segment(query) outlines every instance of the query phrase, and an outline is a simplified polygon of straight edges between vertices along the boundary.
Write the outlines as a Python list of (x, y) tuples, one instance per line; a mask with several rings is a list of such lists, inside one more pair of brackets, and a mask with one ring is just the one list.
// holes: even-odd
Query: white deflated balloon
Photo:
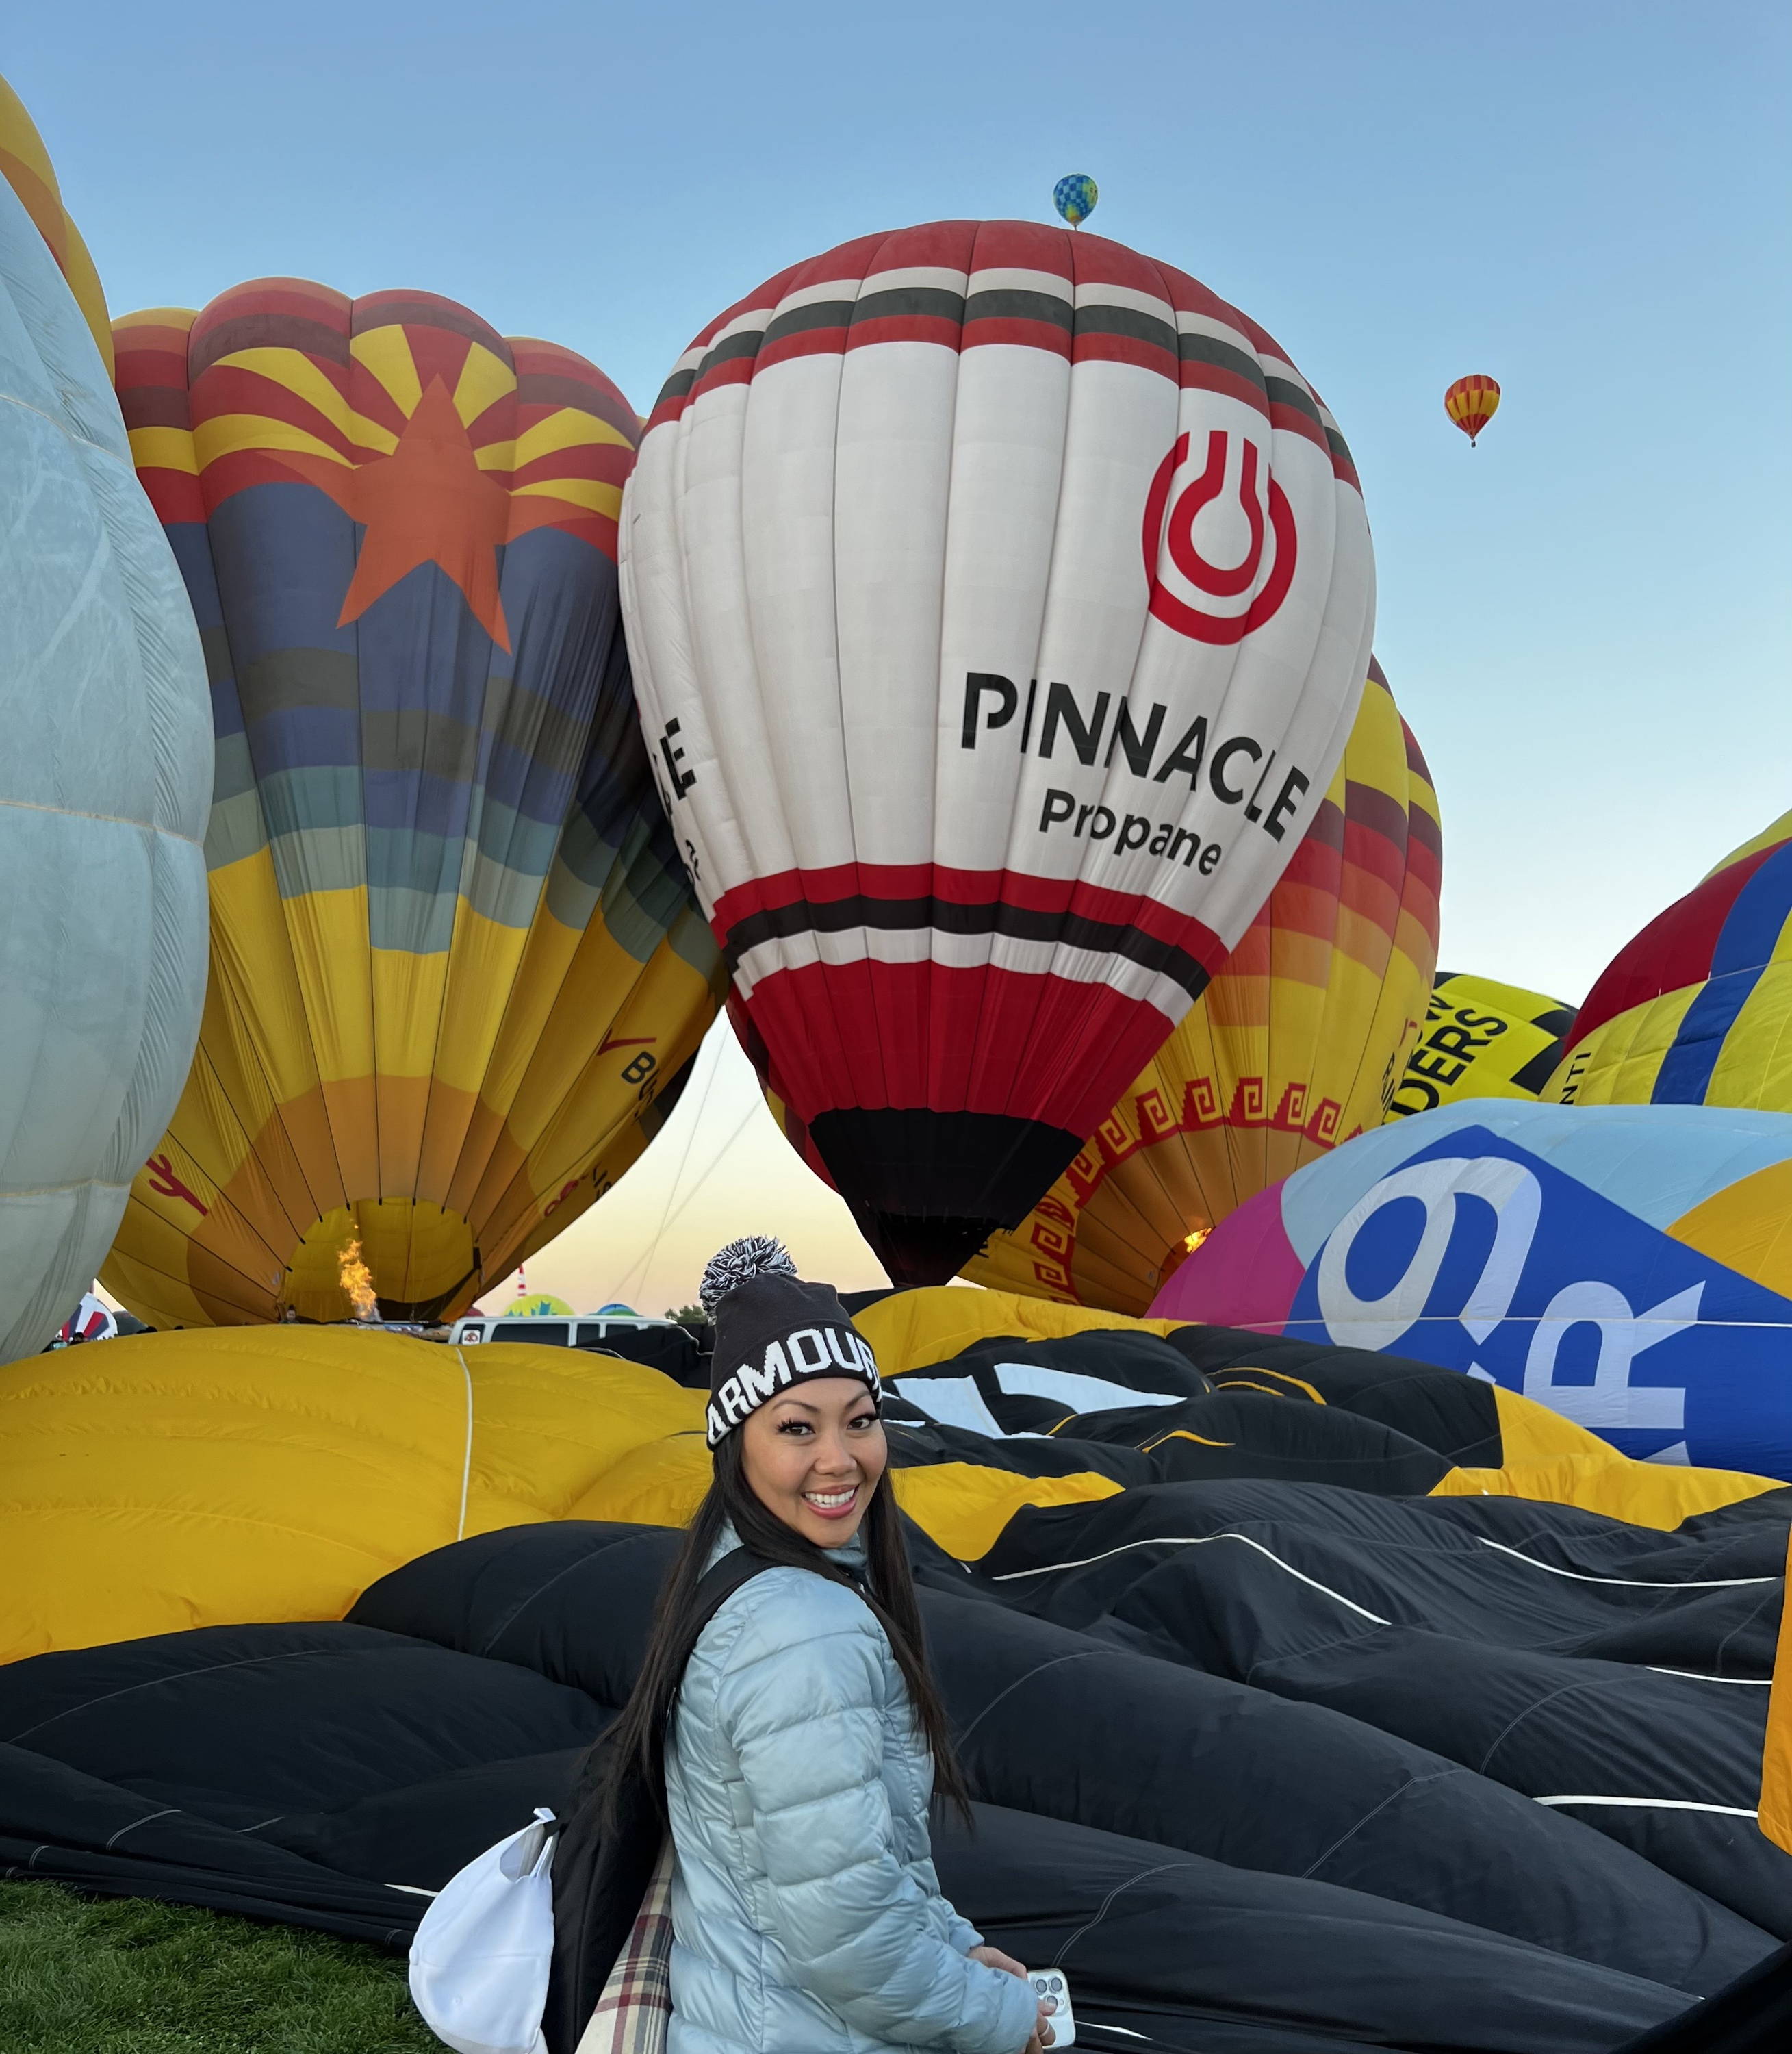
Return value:
[(207, 896), (201, 844), (210, 795), (212, 740), (204, 663), (191, 607), (159, 521), (138, 484), (119, 406), (88, 328), (44, 241), (9, 185), (0, 180), (0, 1361), (41, 1348), (67, 1316), (108, 1250), (131, 1182), (171, 1116), (192, 1060), (206, 979)]

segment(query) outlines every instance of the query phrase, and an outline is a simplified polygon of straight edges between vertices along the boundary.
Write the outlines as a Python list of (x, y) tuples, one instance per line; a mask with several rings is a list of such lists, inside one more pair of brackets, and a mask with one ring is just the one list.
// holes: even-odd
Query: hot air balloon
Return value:
[(1057, 211), (1072, 229), (1078, 229), (1094, 211), (1099, 196), (1096, 182), (1087, 174), (1075, 172), (1058, 180), (1054, 189), (1054, 201)]
[(1216, 1223), (1256, 1193), (1362, 1128), (1379, 1123), (1417, 1028), (1436, 958), (1441, 848), (1435, 797), (1421, 753), (1397, 710), (1380, 666), (1373, 663), (1345, 756), (1299, 848), (1263, 910), (1198, 1001), (1097, 1129), (1067, 1171), (1016, 1230), (996, 1235), (963, 1273), (973, 1283), (1136, 1314)]
[(59, 185), (49, 156), (26, 110), (4, 79), (0, 79), (0, 179), (10, 186), (49, 249), (100, 352), (108, 379), (115, 364), (111, 326), (100, 282), (87, 246), (63, 205)]
[(1357, 710), (1373, 624), (1373, 555), (1355, 471), (1329, 414), (1271, 336), (1194, 280), (1112, 242), (1033, 224), (953, 222), (865, 238), (779, 275), (709, 325), (678, 364), (650, 419), (623, 513), (623, 590), (644, 729), (670, 816), (774, 1088), (789, 1105), (894, 1279), (943, 1281), (994, 1229), (1018, 1224), (1155, 1051), (1262, 906), (1322, 801)]
[(1422, 1030), (1411, 1052), (1385, 1116), (1390, 1121), (1472, 1097), (1537, 1098), (1560, 1062), (1566, 1037), (1575, 1024), (1575, 1009), (1557, 999), (1497, 981), (1458, 973), (1444, 973), (1435, 980)]
[(658, 809), (635, 716), (615, 584), (615, 521), (639, 423), (617, 389), (585, 359), (548, 343), (501, 337), (465, 307), (419, 292), (346, 297), (306, 281), (274, 279), (235, 287), (199, 313), (146, 312), (119, 324), (120, 380), (140, 474), (175, 544), (210, 658), (219, 767), (209, 831), (212, 971), (198, 1056), (169, 1131), (136, 1180), (104, 1279), (112, 1294), (159, 1326), (344, 1316), (338, 1257), (356, 1241), (387, 1317), (450, 1318), (578, 1215), (639, 1152), (716, 1006), (716, 955)]
[(1452, 1368), (1542, 1403), (1637, 1459), (1735, 1470), (1792, 1480), (1792, 1383), (1783, 1370), (1792, 1342), (1792, 1116), (1700, 1105), (1576, 1105), (1488, 1098), (1445, 1107), (1367, 1131), (1240, 1207), (1176, 1273), (1150, 1308), (1153, 1314), (1381, 1352)]
[(1559, 1066), (1544, 1096), (1572, 1104), (1697, 1104), (1792, 1111), (1792, 817), (1789, 812), (1725, 857), (1700, 883), (1645, 927), (1604, 970), (1581, 1009)]
[(116, 1317), (110, 1308), (91, 1292), (84, 1293), (74, 1312), (64, 1321), (52, 1346), (68, 1347), (118, 1336), (119, 1330)]
[(1472, 448), (1479, 435), (1495, 414), (1499, 404), (1500, 389), (1496, 381), (1482, 375), (1472, 375), (1456, 380), (1446, 391), (1443, 402), (1448, 418), (1469, 437)]
[[(200, 848), (212, 755), (200, 643), (170, 549), (132, 475), (130, 450), (107, 368), (51, 245), (79, 252), (34, 130), (9, 93), (0, 98), (0, 868), (7, 896), (0, 961), (0, 1362), (41, 1348), (92, 1279), (117, 1226), (124, 1189), (171, 1111), (191, 1061), (205, 983), (205, 876)], [(90, 268), (70, 262), (77, 285), (100, 305)]]

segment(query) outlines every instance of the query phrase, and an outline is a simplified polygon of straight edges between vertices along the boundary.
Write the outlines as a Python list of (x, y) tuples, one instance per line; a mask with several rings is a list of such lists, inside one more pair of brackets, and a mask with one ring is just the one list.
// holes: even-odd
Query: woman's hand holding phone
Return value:
[[(1026, 1980), (1028, 1973), (1023, 1965), (998, 1949), (983, 1944), (970, 1950), (970, 1958), (988, 1967)], [(1054, 2036), (1046, 2005), (1042, 2001), (1038, 2008), (1035, 2030), (1019, 2054), (1039, 2054), (1053, 2044)]]

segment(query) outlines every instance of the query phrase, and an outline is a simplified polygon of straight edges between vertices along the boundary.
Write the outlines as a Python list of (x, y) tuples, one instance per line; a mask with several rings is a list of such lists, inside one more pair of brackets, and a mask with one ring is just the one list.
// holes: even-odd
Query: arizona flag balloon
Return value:
[(386, 1317), (450, 1319), (568, 1225), (640, 1155), (713, 1015), (722, 979), (658, 803), (634, 709), (617, 598), (615, 533), (639, 419), (595, 365), (549, 342), (500, 336), (468, 308), (419, 291), (347, 297), (307, 281), (272, 278), (233, 287), (200, 313), (152, 309), (119, 322), (120, 384), (139, 478), (172, 541), (210, 659), (218, 769), (206, 844), (213, 945), (198, 1050), (165, 1136), (136, 1176), (102, 1281), (136, 1314), (163, 1327), (346, 1316), (344, 1265), (357, 1245)]
[(1499, 407), (1501, 390), (1496, 381), (1485, 376), (1472, 375), (1456, 380), (1445, 392), (1444, 403), (1448, 417), (1470, 439), (1472, 447)]
[(1373, 553), (1356, 472), (1329, 413), (1270, 336), (1194, 279), (1105, 239), (1036, 224), (949, 222), (863, 238), (778, 275), (706, 327), (678, 364), (650, 419), (623, 509), (621, 569), (638, 701), (667, 809), (766, 1067), (894, 1279), (943, 1281), (994, 1228), (1017, 1224), (1185, 1012), (1267, 896), (1322, 799), (1356, 714), (1373, 628)]

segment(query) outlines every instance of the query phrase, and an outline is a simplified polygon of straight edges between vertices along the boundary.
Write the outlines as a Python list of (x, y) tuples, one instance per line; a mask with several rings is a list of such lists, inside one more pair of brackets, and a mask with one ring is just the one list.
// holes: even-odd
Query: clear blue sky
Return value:
[[(1334, 0), (1099, 5), (564, 5), (316, 0), (293, 9), (198, 0), (161, 10), (90, 0), (9, 22), (6, 70), (44, 132), (115, 309), (203, 301), (247, 276), (298, 272), (353, 293), (408, 283), (462, 298), (502, 329), (564, 341), (603, 364), (643, 409), (695, 329), (772, 270), (860, 232), (949, 215), (1047, 217), (1055, 177), (1083, 169), (1102, 187), (1094, 228), (1192, 271), (1271, 328), (1327, 398), (1357, 455), (1377, 543), (1380, 655), (1436, 775), (1444, 820), (1444, 962), (1578, 997), (1627, 935), (1792, 800), (1792, 547), (1786, 421), (1792, 325), (1787, 89), (1792, 82), (1792, 9), (1747, 0), (1508, 0), (1503, 6)], [(1476, 451), (1443, 419), (1443, 387), (1469, 370), (1498, 378), (1505, 406)], [(752, 1127), (725, 1162), (764, 1175), (764, 1136)]]

